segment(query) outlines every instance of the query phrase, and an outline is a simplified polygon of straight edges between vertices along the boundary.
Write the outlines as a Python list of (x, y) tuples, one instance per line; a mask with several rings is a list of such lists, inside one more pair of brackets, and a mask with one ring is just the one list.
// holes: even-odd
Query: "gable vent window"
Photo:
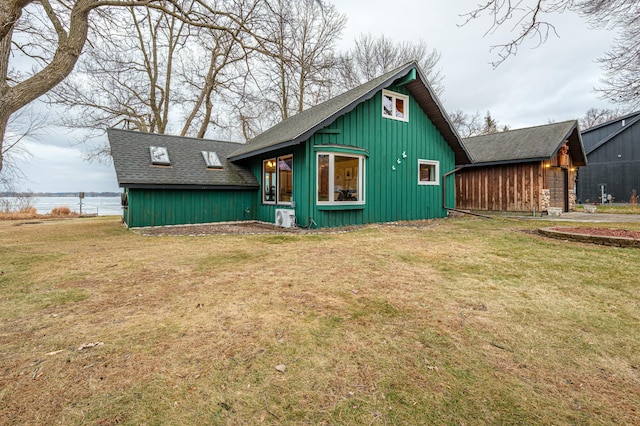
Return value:
[(408, 96), (385, 90), (383, 90), (382, 97), (382, 115), (384, 117), (406, 122), (408, 121), (409, 113), (408, 108), (409, 100)]
[(149, 147), (150, 151), (151, 161), (153, 165), (171, 165), (170, 161), (168, 151), (166, 147), (151, 146)]
[(208, 168), (215, 169), (220, 169), (223, 167), (221, 162), (216, 152), (210, 151), (201, 151), (206, 164), (207, 169)]

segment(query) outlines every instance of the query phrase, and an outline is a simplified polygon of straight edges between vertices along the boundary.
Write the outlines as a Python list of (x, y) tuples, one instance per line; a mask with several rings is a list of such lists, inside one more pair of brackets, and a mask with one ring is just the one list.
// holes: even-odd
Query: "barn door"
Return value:
[(564, 212), (568, 211), (568, 173), (566, 169), (560, 168), (550, 168), (548, 171), (548, 179), (550, 194), (550, 207), (557, 207), (562, 208)]

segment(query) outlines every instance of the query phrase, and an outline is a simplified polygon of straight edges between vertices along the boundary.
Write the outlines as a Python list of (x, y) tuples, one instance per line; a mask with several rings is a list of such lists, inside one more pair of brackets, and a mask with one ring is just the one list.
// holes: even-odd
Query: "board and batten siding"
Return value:
[[(586, 203), (602, 202), (600, 184), (606, 184), (605, 194), (611, 194), (615, 202), (630, 202), (632, 191), (640, 192), (640, 122), (623, 126), (620, 120), (603, 127), (584, 132), (582, 136), (588, 155), (588, 166), (579, 168), (578, 183), (578, 195), (581, 202)], [(620, 132), (607, 142), (591, 152), (596, 146), (615, 132)]]
[(250, 220), (254, 219), (256, 209), (255, 198), (256, 190), (224, 190), (202, 189), (135, 189), (127, 188), (128, 206), (124, 212), (124, 219), (128, 227), (162, 226), (167, 225), (205, 223)]
[(460, 209), (494, 211), (519, 211), (523, 212), (540, 211), (541, 207), (541, 193), (544, 183), (544, 171), (540, 162), (533, 163), (521, 163), (482, 167), (471, 167), (458, 172), (456, 176), (456, 207)]
[[(448, 213), (442, 206), (442, 187), (443, 175), (454, 168), (455, 158), (451, 148), (406, 89), (397, 87), (390, 90), (409, 96), (409, 121), (405, 122), (382, 117), (382, 93), (378, 92), (374, 97), (360, 104), (352, 111), (336, 119), (331, 125), (311, 136), (307, 142), (292, 149), (254, 159), (251, 165), (253, 172), (262, 179), (262, 160), (277, 155), (294, 154), (294, 189), (295, 213), (299, 225), (306, 226), (312, 220), (319, 227), (330, 227), (445, 217)], [(316, 204), (317, 176), (316, 152), (332, 152), (331, 146), (349, 147), (366, 155), (364, 183), (365, 204), (326, 208)], [(418, 159), (439, 161), (440, 185), (418, 185)], [(274, 222), (275, 208), (292, 208), (286, 205), (266, 205), (261, 203), (261, 194), (257, 194), (259, 220)], [(454, 187), (452, 177), (447, 188), (447, 205), (454, 205)]]

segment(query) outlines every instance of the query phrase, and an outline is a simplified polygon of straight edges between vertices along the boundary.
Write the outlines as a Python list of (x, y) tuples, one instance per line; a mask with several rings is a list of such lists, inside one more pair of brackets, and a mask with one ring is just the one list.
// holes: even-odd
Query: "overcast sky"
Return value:
[[(500, 125), (508, 125), (513, 129), (579, 118), (591, 107), (610, 108), (616, 107), (600, 99), (593, 89), (598, 86), (601, 70), (596, 62), (611, 45), (615, 34), (611, 32), (589, 29), (586, 23), (574, 14), (555, 15), (548, 18), (556, 27), (559, 38), (552, 35), (545, 44), (535, 49), (536, 42), (532, 41), (522, 46), (517, 56), (511, 58), (494, 70), (489, 63), (498, 57), (490, 51), (490, 46), (510, 41), (512, 23), (490, 35), (484, 36), (492, 22), (487, 16), (460, 27), (466, 20), (460, 16), (472, 9), (480, 0), (434, 1), (398, 0), (333, 0), (339, 11), (347, 15), (348, 21), (340, 46), (345, 50), (352, 46), (354, 38), (362, 33), (383, 34), (397, 41), (426, 41), (429, 46), (438, 50), (443, 55), (439, 65), (444, 75), (445, 90), (442, 101), (447, 111), (461, 110), (468, 113), (480, 112), (483, 116), (488, 110)], [(48, 129), (48, 136), (27, 142), (25, 146), (35, 156), (18, 164), (29, 179), (19, 189), (37, 192), (119, 191), (113, 165), (84, 161), (80, 148), (76, 146), (77, 136), (61, 129)]]

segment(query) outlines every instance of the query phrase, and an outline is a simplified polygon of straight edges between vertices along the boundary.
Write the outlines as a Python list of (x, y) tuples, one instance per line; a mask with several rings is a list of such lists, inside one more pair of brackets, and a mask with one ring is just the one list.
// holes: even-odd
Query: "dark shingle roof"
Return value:
[[(228, 155), (237, 149), (240, 144), (236, 143), (145, 133), (116, 129), (107, 130), (114, 165), (120, 187), (158, 187), (203, 188), (210, 187), (236, 189), (246, 188), (250, 189), (258, 187), (258, 182), (250, 170), (227, 161)], [(153, 166), (151, 162), (149, 146), (166, 146), (172, 166)], [(217, 153), (222, 163), (222, 169), (207, 169), (201, 151), (213, 151)]]
[(460, 138), (443, 108), (416, 62), (412, 62), (320, 104), (295, 115), (283, 121), (257, 136), (234, 152), (229, 158), (233, 161), (247, 158), (281, 148), (296, 145), (305, 141), (314, 133), (330, 124), (340, 116), (352, 111), (359, 104), (375, 96), (377, 92), (392, 85), (396, 81), (416, 69), (417, 79), (405, 85), (454, 151), (456, 158), (456, 164), (466, 164), (470, 162), (469, 157), (461, 143)]
[(482, 165), (508, 163), (528, 161), (539, 161), (549, 159), (555, 155), (566, 139), (569, 141), (569, 152), (575, 165), (579, 166), (586, 165), (586, 158), (576, 119), (569, 121), (478, 136), (463, 139), (463, 143), (476, 164)]

